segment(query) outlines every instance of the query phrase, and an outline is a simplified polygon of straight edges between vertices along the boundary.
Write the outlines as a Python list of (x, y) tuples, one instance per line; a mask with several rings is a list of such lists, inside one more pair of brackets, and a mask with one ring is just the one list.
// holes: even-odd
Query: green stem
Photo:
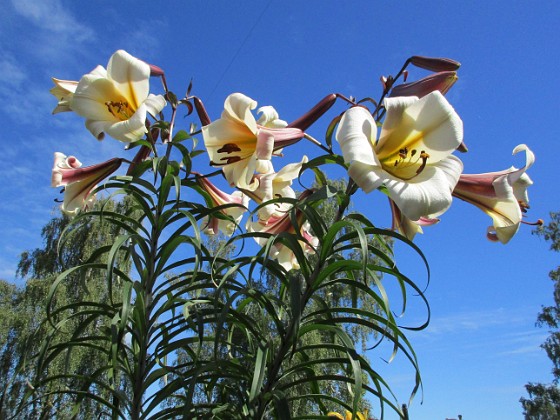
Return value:
[[(135, 310), (140, 311), (137, 328), (139, 333), (139, 350), (136, 356), (137, 368), (134, 375), (133, 392), (133, 401), (131, 413), (131, 420), (139, 420), (144, 416), (143, 405), (145, 394), (147, 390), (145, 387), (146, 379), (150, 373), (151, 365), (148, 361), (149, 357), (148, 347), (151, 340), (151, 336), (153, 332), (152, 325), (154, 321), (151, 316), (153, 309), (153, 290), (157, 279), (155, 271), (159, 238), (161, 233), (158, 228), (162, 210), (157, 204), (154, 209), (154, 224), (152, 225), (149, 239), (150, 247), (150, 259), (146, 262), (145, 273), (141, 278), (141, 287), (136, 300), (135, 305), (143, 305), (139, 308), (135, 306)], [(155, 170), (154, 185), (157, 181), (159, 171)], [(168, 145), (167, 156), (168, 156), (172, 145)]]
[[(263, 419), (270, 400), (265, 398), (276, 386), (278, 382), (278, 377), (283, 363), (289, 351), (293, 346), (294, 334), (296, 330), (296, 321), (300, 319), (306, 307), (314, 292), (313, 285), (318, 276), (324, 268), (326, 261), (318, 261), (313, 272), (306, 283), (306, 287), (303, 293), (302, 298), (303, 305), (300, 306), (300, 312), (291, 319), (285, 334), (282, 338), (282, 344), (277, 353), (272, 364), (271, 364), (267, 375), (266, 384), (261, 391), (258, 403), (258, 408), (257, 419)], [(354, 181), (350, 177), (345, 193), (348, 198), (338, 206), (338, 210), (333, 223), (335, 223), (341, 220), (350, 202), (350, 197), (356, 190)]]

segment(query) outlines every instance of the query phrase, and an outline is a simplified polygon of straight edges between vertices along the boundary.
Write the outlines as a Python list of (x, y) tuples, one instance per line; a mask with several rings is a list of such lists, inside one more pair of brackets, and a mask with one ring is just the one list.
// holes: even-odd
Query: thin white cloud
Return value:
[(88, 27), (80, 23), (69, 11), (65, 9), (60, 0), (12, 0), (12, 5), (19, 14), (27, 19), (40, 28), (62, 36), (71, 38), (76, 42), (81, 42), (94, 39), (94, 32)]
[(437, 335), (441, 334), (458, 333), (466, 331), (473, 331), (507, 324), (511, 325), (524, 321), (518, 315), (514, 315), (501, 308), (485, 311), (477, 311), (458, 313), (444, 317), (440, 317), (434, 316), (429, 326), (426, 331), (429, 334)]
[(23, 70), (18, 64), (14, 57), (4, 52), (0, 58), (0, 73), (2, 76), (0, 83), (4, 83), (8, 82), (13, 85), (20, 86), (25, 79), (27, 79), (27, 75)]

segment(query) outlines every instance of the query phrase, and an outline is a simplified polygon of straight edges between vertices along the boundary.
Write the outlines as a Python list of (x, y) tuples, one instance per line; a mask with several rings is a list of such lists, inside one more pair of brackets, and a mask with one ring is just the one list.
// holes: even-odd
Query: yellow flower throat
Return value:
[(126, 100), (122, 100), (120, 101), (110, 101), (104, 102), (108, 110), (114, 117), (122, 121), (129, 119), (133, 115), (135, 111), (134, 111)]

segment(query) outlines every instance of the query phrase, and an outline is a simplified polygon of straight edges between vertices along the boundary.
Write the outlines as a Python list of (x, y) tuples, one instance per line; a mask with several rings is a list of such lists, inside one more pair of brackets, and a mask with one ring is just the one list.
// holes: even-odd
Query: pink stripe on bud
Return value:
[(164, 70), (157, 66), (152, 64), (146, 63), (149, 65), (150, 71), (150, 76), (155, 77), (164, 76)]
[(396, 86), (392, 90), (390, 95), (391, 97), (404, 96), (415, 96), (421, 98), (436, 90), (441, 92), (442, 94), (446, 94), (453, 85), (458, 79), (456, 72), (452, 71), (445, 71), (430, 75), (417, 81)]

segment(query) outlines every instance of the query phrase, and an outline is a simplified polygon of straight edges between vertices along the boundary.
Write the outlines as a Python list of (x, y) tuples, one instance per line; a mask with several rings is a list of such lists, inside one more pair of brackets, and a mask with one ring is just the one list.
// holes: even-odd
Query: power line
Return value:
[(245, 45), (249, 38), (252, 34), (254, 30), (260, 22), (262, 18), (272, 2), (272, 0), (269, 0), (252, 26), (249, 31), (240, 45), (237, 49), (234, 55), (222, 73), (211, 92), (209, 98), (213, 95), (219, 85), (225, 77), (225, 76), (238, 56), (240, 52)]

